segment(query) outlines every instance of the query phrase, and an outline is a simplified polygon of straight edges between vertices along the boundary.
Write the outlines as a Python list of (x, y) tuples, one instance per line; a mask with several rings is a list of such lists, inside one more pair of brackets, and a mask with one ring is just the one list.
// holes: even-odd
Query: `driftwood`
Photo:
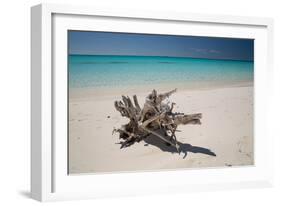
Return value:
[[(182, 125), (191, 124), (201, 124), (200, 120), (203, 114), (200, 113), (187, 115), (182, 113), (173, 112), (174, 107), (175, 103), (164, 103), (164, 99), (165, 100), (174, 93), (176, 92), (176, 89), (162, 94), (157, 94), (156, 90), (153, 90), (146, 98), (143, 108), (139, 106), (138, 100), (136, 95), (133, 96), (133, 101), (127, 96), (122, 96), (122, 101), (115, 101), (114, 105), (117, 111), (119, 111), (122, 116), (128, 118), (129, 122), (118, 129), (114, 129), (112, 133), (116, 132), (119, 133), (121, 148), (127, 147), (135, 143), (135, 142), (139, 142), (150, 135), (157, 137), (164, 141), (168, 145), (174, 146), (180, 154), (180, 148), (176, 137), (177, 127), (182, 124)], [(158, 132), (161, 130), (163, 132)]]

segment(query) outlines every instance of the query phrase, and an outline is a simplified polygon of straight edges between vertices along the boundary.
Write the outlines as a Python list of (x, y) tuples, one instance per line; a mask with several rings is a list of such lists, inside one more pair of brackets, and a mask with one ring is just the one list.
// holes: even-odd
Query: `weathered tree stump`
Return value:
[[(136, 95), (133, 96), (133, 103), (128, 96), (122, 96), (122, 101), (115, 101), (114, 105), (117, 111), (119, 111), (121, 115), (129, 119), (129, 123), (123, 125), (118, 129), (114, 129), (112, 133), (117, 132), (119, 133), (119, 139), (123, 139), (120, 142), (122, 148), (128, 147), (136, 142), (139, 142), (148, 136), (152, 135), (159, 138), (168, 144), (175, 147), (180, 154), (180, 149), (177, 141), (176, 134), (178, 125), (195, 124), (201, 124), (200, 120), (202, 116), (202, 113), (192, 114), (185, 114), (181, 113), (173, 112), (173, 110), (175, 103), (164, 103), (163, 101), (176, 92), (176, 89), (172, 90), (172, 91), (161, 94), (157, 94), (156, 90), (153, 90), (146, 98), (143, 108), (139, 106), (138, 100)], [(158, 132), (160, 130), (164, 131), (164, 135)]]

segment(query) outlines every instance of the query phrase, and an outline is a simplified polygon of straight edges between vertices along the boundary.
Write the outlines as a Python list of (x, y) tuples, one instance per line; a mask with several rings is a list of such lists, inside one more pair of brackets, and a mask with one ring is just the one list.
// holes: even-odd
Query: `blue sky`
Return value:
[(127, 55), (150, 56), (160, 56), (183, 57), (203, 58), (214, 59), (221, 59), (242, 60), (253, 61), (254, 51), (254, 39), (248, 39), (222, 38), (206, 37), (184, 36), (163, 35), (145, 34), (114, 33), (110, 32), (77, 31), (76, 31), (69, 31), (68, 36), (68, 40), (69, 54), (105, 55)]

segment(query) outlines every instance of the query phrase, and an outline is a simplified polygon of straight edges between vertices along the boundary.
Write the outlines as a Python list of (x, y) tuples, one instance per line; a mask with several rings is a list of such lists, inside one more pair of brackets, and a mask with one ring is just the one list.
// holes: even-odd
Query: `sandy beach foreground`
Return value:
[[(253, 134), (253, 88), (250, 84), (237, 87), (212, 88), (201, 90), (179, 90), (169, 98), (171, 102), (176, 102), (175, 111), (187, 113), (202, 113), (202, 125), (187, 125), (178, 127), (182, 131), (177, 133), (177, 137), (183, 152), (179, 155), (173, 147), (166, 146), (164, 142), (155, 137), (150, 137), (143, 141), (124, 149), (120, 149), (118, 134), (112, 134), (113, 127), (117, 128), (129, 121), (125, 118), (121, 117), (120, 113), (116, 111), (113, 104), (115, 100), (120, 100), (120, 94), (100, 95), (89, 95), (85, 97), (70, 95), (69, 104), (69, 174), (124, 171), (140, 171), (166, 169), (189, 168), (216, 167), (222, 167), (252, 165), (254, 161)], [(146, 95), (152, 91), (148, 90), (140, 94), (137, 93), (140, 104), (143, 105)]]

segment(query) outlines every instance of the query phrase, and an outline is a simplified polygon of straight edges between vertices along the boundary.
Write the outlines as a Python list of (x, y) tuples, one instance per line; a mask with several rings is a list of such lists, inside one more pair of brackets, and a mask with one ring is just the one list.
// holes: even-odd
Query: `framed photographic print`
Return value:
[(272, 185), (272, 137), (267, 128), (267, 120), (270, 114), (267, 110), (270, 100), (272, 69), (272, 20), (267, 18), (202, 15), (179, 13), (153, 13), (145, 11), (132, 11), (46, 4), (32, 7), (32, 32), (32, 110), (31, 193), (33, 198), (41, 201), (54, 200), (172, 192), (267, 186)]

